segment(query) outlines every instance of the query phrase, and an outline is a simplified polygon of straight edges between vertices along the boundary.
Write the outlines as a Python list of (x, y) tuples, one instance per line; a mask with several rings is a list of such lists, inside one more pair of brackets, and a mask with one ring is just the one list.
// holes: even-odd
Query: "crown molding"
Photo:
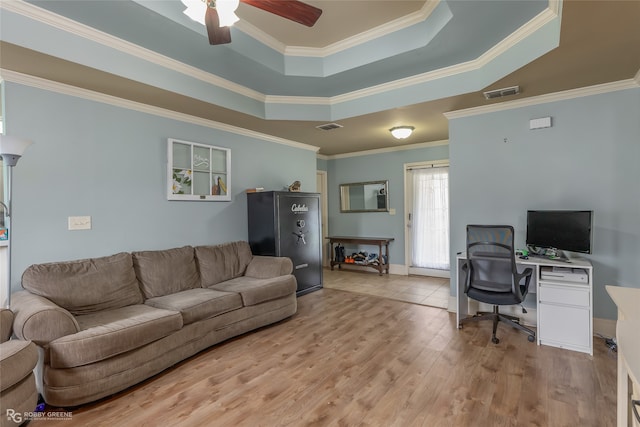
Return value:
[[(363, 151), (331, 155), (323, 155), (322, 160), (330, 160), (371, 155), (410, 150), (440, 146), (449, 144), (449, 140), (438, 140), (440, 141), (435, 141), (411, 144), (385, 148), (368, 150)], [(319, 154), (317, 158), (321, 158)]]
[(387, 35), (394, 32), (411, 26), (421, 22), (427, 19), (440, 2), (441, 0), (427, 1), (420, 10), (386, 23), (379, 26), (323, 47), (293, 46), (285, 44), (246, 21), (242, 20), (234, 25), (235, 28), (268, 47), (285, 56), (323, 58), (346, 50), (367, 42), (373, 39)]
[(542, 95), (483, 106), (475, 107), (443, 113), (448, 120), (478, 115), (509, 110), (519, 108), (548, 103), (601, 94), (640, 87), (639, 72), (634, 78), (615, 82), (607, 83), (563, 91)]
[(331, 97), (317, 97), (295, 96), (267, 95), (265, 95), (264, 102), (267, 104), (286, 104), (307, 105), (330, 106), (334, 103)]
[(248, 22), (244, 20), (240, 20), (240, 21), (234, 24), (232, 28), (235, 30), (241, 31), (258, 42), (283, 55), (288, 46)]
[(261, 140), (306, 150), (317, 152), (319, 147), (314, 146), (261, 133), (215, 121), (169, 110), (85, 89), (13, 71), (0, 68), (0, 81), (6, 81), (52, 92), (110, 105), (143, 113), (223, 131)]
[(56, 14), (21, 0), (1, 0), (0, 8), (29, 18), (79, 37), (89, 40), (160, 66), (200, 80), (204, 82), (236, 93), (261, 102), (265, 102), (265, 95), (259, 92), (195, 67), (183, 63), (158, 53), (70, 19)]
[(294, 46), (287, 46), (282, 53), (289, 56), (326, 57), (358, 46), (372, 40), (409, 27), (422, 22), (427, 19), (440, 3), (441, 0), (426, 1), (421, 9), (399, 18), (332, 44), (321, 48), (317, 48)]
[[(541, 28), (558, 17), (557, 7), (555, 8), (547, 8), (504, 39), (499, 42), (479, 57), (473, 60), (421, 74), (405, 78), (340, 95), (335, 96), (331, 98), (331, 104), (336, 104), (356, 100), (364, 97), (376, 95), (386, 92), (425, 83), (458, 74), (466, 73), (480, 69), (484, 67), (521, 41), (532, 35)], [(551, 0), (549, 4), (557, 3)]]
[(475, 71), (485, 66), (519, 42), (530, 36), (536, 31), (559, 16), (556, 9), (548, 8), (543, 11), (477, 58), (473, 60), (409, 77), (373, 86), (344, 94), (326, 98), (318, 97), (283, 96), (274, 95), (267, 96), (266, 103), (317, 105), (334, 105), (346, 102), (355, 101), (359, 99), (407, 87), (426, 83), (459, 74)]
[[(549, 7), (501, 41), (478, 58), (474, 60), (444, 68), (331, 97), (280, 96), (276, 95), (266, 95), (262, 93), (175, 60), (72, 20), (50, 12), (22, 0), (2, 0), (0, 4), (0, 8), (25, 16), (69, 33), (101, 44), (204, 82), (263, 103), (313, 105), (330, 106), (392, 91), (479, 69), (552, 20), (558, 17), (561, 0), (549, 0)], [(438, 2), (426, 2), (419, 14), (431, 13)], [(405, 22), (402, 18), (396, 21)], [(411, 17), (406, 20), (417, 19)]]

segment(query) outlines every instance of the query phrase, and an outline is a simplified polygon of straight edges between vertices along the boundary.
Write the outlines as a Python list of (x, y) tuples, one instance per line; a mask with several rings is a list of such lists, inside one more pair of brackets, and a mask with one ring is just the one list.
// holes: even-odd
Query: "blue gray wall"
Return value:
[[(18, 290), (21, 273), (29, 264), (101, 256), (123, 251), (169, 248), (185, 245), (210, 244), (247, 239), (246, 187), (258, 187), (279, 190), (296, 180), (302, 181), (302, 191), (316, 191), (316, 151), (269, 142), (219, 130), (5, 81), (6, 133), (34, 140), (14, 170), (13, 191), (13, 288)], [(231, 148), (232, 202), (191, 202), (166, 200), (167, 137)], [(67, 216), (92, 216), (92, 229), (87, 231), (67, 231)]]
[[(330, 235), (385, 237), (394, 237), (395, 241), (390, 244), (390, 263), (404, 265), (405, 261), (404, 188), (404, 164), (415, 162), (449, 159), (449, 150), (447, 145), (435, 145), (408, 150), (404, 150), (331, 159), (327, 161), (328, 189), (328, 197), (329, 231)], [(396, 215), (391, 215), (387, 212), (355, 213), (341, 213), (339, 202), (339, 185), (344, 183), (374, 181), (388, 180), (389, 188), (388, 194), (390, 207), (396, 210)], [(372, 246), (365, 249), (371, 252)]]
[[(464, 249), (466, 223), (505, 223), (515, 226), (517, 247), (525, 247), (526, 211), (530, 209), (582, 209), (594, 211), (594, 229), (593, 254), (587, 256), (594, 265), (594, 317), (616, 319), (616, 310), (605, 289), (605, 284), (640, 288), (640, 189), (637, 178), (640, 155), (640, 88), (602, 94), (450, 120), (450, 170), (451, 256)], [(551, 116), (553, 127), (529, 131), (529, 119)], [(453, 295), (456, 271), (452, 269), (451, 279)]]

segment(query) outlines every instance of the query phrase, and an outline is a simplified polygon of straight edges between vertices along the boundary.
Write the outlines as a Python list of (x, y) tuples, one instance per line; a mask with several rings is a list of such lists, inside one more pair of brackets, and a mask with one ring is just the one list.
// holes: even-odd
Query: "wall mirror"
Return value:
[(387, 212), (389, 207), (388, 198), (388, 181), (371, 181), (369, 182), (348, 183), (340, 185), (340, 212)]

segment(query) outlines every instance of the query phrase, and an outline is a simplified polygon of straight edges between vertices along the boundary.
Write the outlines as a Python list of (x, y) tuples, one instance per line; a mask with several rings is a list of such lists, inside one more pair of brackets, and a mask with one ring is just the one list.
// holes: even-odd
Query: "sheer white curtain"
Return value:
[(418, 169), (412, 170), (413, 180), (413, 217), (411, 222), (413, 236), (412, 266), (417, 267), (444, 270), (449, 270), (449, 167), (435, 167), (434, 168)]

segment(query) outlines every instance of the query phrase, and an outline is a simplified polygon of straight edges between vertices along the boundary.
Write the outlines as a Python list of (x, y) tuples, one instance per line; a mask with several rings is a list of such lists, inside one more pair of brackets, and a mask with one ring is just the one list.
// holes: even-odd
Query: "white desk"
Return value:
[(636, 419), (631, 410), (631, 400), (640, 400), (640, 289), (611, 286), (606, 286), (607, 291), (618, 308), (618, 319), (616, 329), (616, 334), (618, 346), (617, 419), (617, 427), (640, 427), (640, 419)]
[[(527, 259), (516, 258), (516, 262), (519, 272), (528, 267), (533, 269), (529, 290), (529, 295), (525, 301), (524, 305), (527, 310), (535, 310), (536, 318), (527, 323), (537, 327), (536, 339), (538, 345), (542, 344), (593, 354), (593, 305), (592, 301), (593, 297), (592, 287), (593, 277), (593, 269), (591, 264), (587, 259), (575, 258), (569, 263), (541, 258), (531, 257)], [(470, 308), (469, 300), (464, 292), (464, 274), (462, 267), (466, 261), (466, 254), (462, 253), (457, 256), (457, 321), (460, 328), (460, 319), (477, 312), (477, 303), (475, 308)], [(541, 277), (542, 267), (555, 267), (583, 268), (587, 274), (587, 283), (545, 279)]]

